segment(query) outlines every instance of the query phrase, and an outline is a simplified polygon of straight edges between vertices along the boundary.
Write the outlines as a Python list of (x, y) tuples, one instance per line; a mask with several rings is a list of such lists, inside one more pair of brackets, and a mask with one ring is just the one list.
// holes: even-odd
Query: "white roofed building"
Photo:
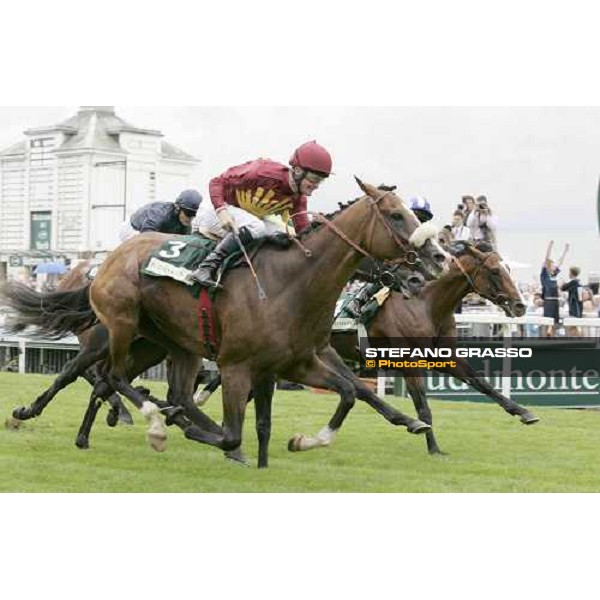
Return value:
[(6, 265), (17, 265), (15, 254), (58, 253), (75, 258), (85, 254), (108, 251), (114, 243), (115, 234), (123, 220), (143, 204), (154, 201), (172, 201), (184, 189), (200, 187), (198, 168), (200, 161), (165, 141), (160, 131), (133, 126), (116, 115), (113, 106), (83, 106), (74, 116), (59, 124), (26, 129), (23, 140), (0, 152), (0, 261), (6, 274)]

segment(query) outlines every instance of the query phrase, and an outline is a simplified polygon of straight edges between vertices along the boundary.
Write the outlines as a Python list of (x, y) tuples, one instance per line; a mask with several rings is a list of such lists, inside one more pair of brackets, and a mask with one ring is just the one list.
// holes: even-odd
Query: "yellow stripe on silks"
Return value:
[(260, 187), (258, 187), (255, 192), (254, 195), (254, 200), (257, 202), (261, 199), (264, 194), (265, 191), (264, 188)]
[(238, 201), (238, 205), (245, 210), (252, 213), (251, 190), (240, 190), (239, 192), (240, 196)]
[(260, 202), (260, 206), (268, 206), (271, 202), (272, 198), (276, 195), (274, 190), (269, 190), (265, 196)]
[(289, 197), (286, 197), (279, 201), (272, 204), (270, 209), (274, 212), (280, 212), (283, 210), (291, 208), (293, 205), (291, 202)]
[(291, 221), (291, 217), (289, 209), (287, 209), (281, 213), (281, 219), (285, 227), (285, 231), (290, 235), (295, 235), (295, 229)]
[(240, 190), (235, 190), (236, 198), (238, 205), (241, 205), (242, 199), (242, 194)]

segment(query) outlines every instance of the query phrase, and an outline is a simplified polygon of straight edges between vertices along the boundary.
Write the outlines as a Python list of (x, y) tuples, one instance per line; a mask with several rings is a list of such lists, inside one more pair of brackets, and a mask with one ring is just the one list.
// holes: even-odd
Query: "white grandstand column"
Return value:
[(18, 372), (23, 375), (26, 371), (26, 340), (23, 338), (19, 338), (18, 343)]

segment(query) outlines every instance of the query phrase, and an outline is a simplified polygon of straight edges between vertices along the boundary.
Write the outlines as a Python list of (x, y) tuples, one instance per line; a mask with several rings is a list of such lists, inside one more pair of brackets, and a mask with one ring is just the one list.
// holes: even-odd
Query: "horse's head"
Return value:
[(499, 255), (488, 242), (481, 242), (474, 244), (466, 242), (453, 242), (451, 249), (457, 268), (461, 270), (469, 282), (474, 292), (501, 307), (508, 317), (519, 317), (525, 314), (526, 307), (522, 297), (515, 285), (506, 266)]
[(406, 263), (414, 265), (419, 258), (422, 263), (422, 272), (427, 279), (435, 279), (443, 272), (446, 266), (447, 255), (435, 239), (437, 231), (434, 225), (429, 222), (421, 223), (399, 196), (391, 189), (381, 190), (356, 178), (359, 185), (365, 194), (366, 212), (363, 217), (366, 230), (366, 250), (376, 258), (382, 260), (402, 258)]
[(422, 263), (418, 259), (416, 265), (408, 265), (401, 259), (383, 262), (366, 258), (361, 261), (357, 270), (354, 275), (354, 278), (372, 283), (377, 281), (395, 291), (402, 293), (406, 298), (410, 298), (419, 295), (426, 281), (422, 273)]

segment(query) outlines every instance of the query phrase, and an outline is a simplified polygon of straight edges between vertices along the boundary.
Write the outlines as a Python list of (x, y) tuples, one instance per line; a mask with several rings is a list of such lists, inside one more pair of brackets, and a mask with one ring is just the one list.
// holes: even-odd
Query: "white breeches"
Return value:
[[(285, 226), (281, 218), (275, 215), (269, 215), (263, 219), (255, 216), (245, 210), (238, 207), (228, 206), (227, 210), (236, 224), (238, 228), (245, 227), (251, 231), (253, 238), (257, 239), (281, 231), (285, 231)], [(202, 204), (193, 225), (194, 229), (201, 231), (206, 230), (215, 235), (221, 238), (226, 236), (227, 232), (220, 224), (216, 211), (212, 205), (205, 207)]]

